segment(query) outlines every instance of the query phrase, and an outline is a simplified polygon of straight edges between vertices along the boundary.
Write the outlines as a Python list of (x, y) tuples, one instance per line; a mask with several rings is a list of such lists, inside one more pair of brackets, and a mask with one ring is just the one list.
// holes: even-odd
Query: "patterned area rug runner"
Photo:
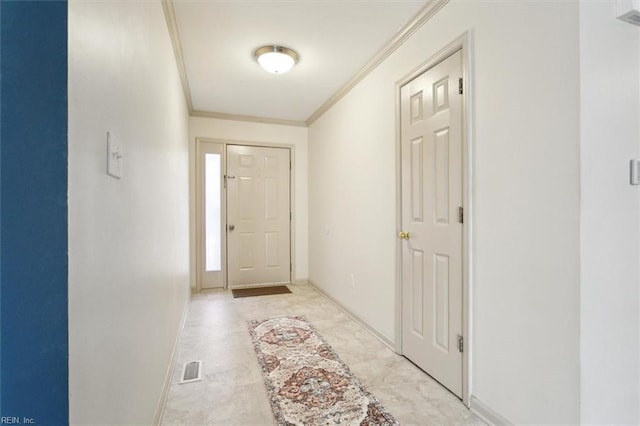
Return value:
[(249, 321), (249, 328), (258, 360), (261, 366), (274, 415), (279, 425), (399, 425), (395, 418), (383, 408), (379, 402), (358, 380), (307, 320), (301, 316), (280, 317), (259, 321)]

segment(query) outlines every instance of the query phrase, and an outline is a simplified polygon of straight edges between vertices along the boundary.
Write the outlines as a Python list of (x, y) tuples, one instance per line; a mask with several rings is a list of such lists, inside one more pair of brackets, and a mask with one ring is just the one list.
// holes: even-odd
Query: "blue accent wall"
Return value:
[(67, 1), (0, 1), (1, 100), (0, 105), (0, 278), (0, 354), (0, 416), (20, 418), (22, 425), (30, 419), (39, 424), (56, 425), (68, 424), (68, 328), (67, 115)]

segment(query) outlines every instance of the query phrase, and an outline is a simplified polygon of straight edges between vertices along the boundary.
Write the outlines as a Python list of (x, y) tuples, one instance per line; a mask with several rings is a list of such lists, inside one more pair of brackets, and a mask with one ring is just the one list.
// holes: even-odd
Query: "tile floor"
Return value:
[[(178, 351), (175, 371), (163, 418), (163, 425), (274, 425), (273, 419), (265, 388), (246, 325), (246, 320), (285, 315), (305, 315), (359, 379), (403, 425), (484, 425), (457, 398), (403, 357), (397, 355), (367, 330), (354, 321), (329, 300), (309, 285), (291, 285), (292, 294), (233, 299), (229, 291), (211, 291), (193, 295)], [(202, 359), (203, 381), (179, 385), (183, 362)]]

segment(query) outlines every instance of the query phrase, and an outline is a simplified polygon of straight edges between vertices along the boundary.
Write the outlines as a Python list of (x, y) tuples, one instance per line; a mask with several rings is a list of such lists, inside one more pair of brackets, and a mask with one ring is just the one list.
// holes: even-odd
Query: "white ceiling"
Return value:
[[(188, 83), (190, 88), (193, 110), (282, 120), (305, 121), (333, 95), (361, 70), (425, 5), (427, 1), (378, 0), (324, 1), (313, 0), (295, 1), (203, 1), (173, 0)], [(292, 48), (300, 54), (299, 64), (287, 74), (275, 76), (262, 70), (252, 56), (254, 49), (266, 44), (277, 44)]]

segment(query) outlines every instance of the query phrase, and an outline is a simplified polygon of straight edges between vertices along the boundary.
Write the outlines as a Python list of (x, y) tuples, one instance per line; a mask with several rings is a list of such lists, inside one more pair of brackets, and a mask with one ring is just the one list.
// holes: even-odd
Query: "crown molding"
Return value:
[(241, 115), (223, 113), (198, 110), (193, 110), (190, 115), (192, 117), (211, 118), (236, 121), (252, 122), (257, 123), (268, 124), (283, 125), (301, 127), (307, 127), (307, 124), (303, 121), (289, 120), (261, 117)]
[(193, 112), (193, 105), (190, 87), (187, 76), (181, 41), (178, 28), (173, 1), (174, 0), (161, 0), (162, 5), (173, 49), (186, 102), (188, 110), (190, 114)]
[(363, 68), (313, 113), (309, 117), (306, 121), (307, 126), (311, 125), (348, 93), (361, 81), (369, 74), (397, 49), (412, 35), (450, 1), (448, 0), (432, 0), (425, 5), (417, 15), (402, 28)]
[(268, 124), (274, 124), (301, 127), (308, 127), (312, 124), (348, 93), (360, 82), (406, 41), (413, 34), (442, 8), (447, 4), (449, 0), (430, 0), (421, 11), (410, 21), (354, 76), (304, 121), (287, 120), (204, 111), (194, 110), (190, 87), (188, 81), (180, 36), (176, 19), (173, 0), (161, 0), (166, 20), (186, 101), (190, 116), (195, 117), (212, 118)]

